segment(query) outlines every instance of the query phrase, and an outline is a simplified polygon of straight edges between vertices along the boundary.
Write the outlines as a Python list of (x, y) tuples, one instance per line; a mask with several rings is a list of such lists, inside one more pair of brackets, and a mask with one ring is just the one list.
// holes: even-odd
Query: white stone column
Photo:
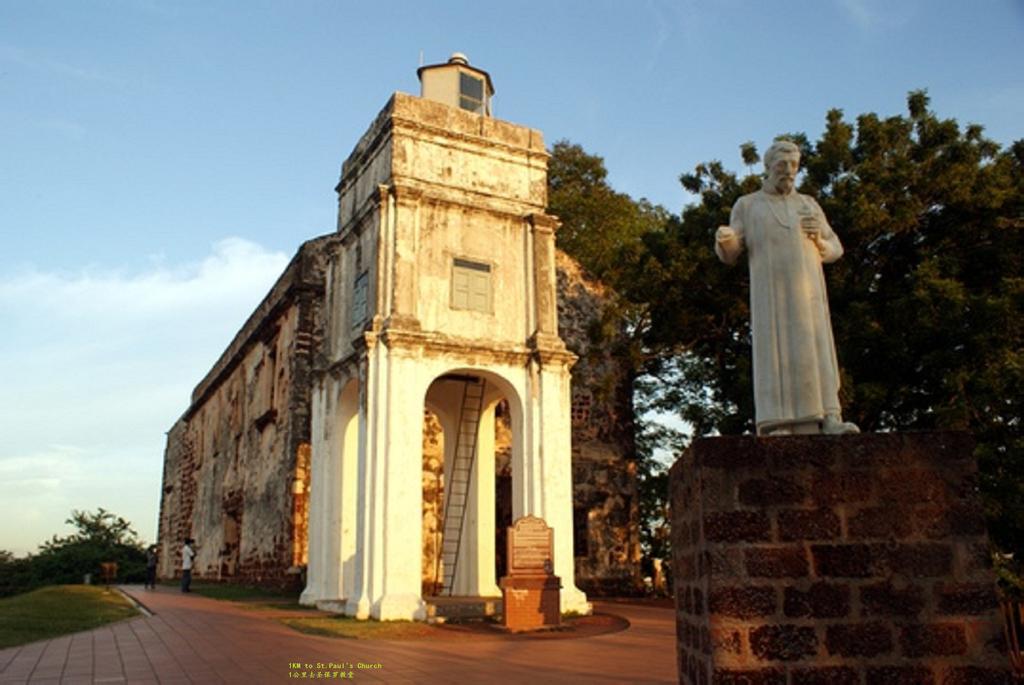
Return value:
[(376, 416), (375, 406), (377, 386), (375, 368), (377, 359), (375, 335), (369, 333), (364, 336), (369, 342), (365, 355), (359, 362), (359, 384), (358, 435), (356, 499), (356, 544), (353, 562), (354, 572), (352, 584), (352, 592), (347, 598), (345, 613), (359, 619), (369, 618), (372, 603), (373, 575), (372, 562), (373, 556), (374, 508), (376, 504), (374, 489), (376, 463), (374, 452), (377, 437), (372, 429)]
[(513, 489), (513, 521), (528, 515), (543, 517), (543, 504), (540, 498), (543, 489), (541, 463), (543, 451), (543, 418), (541, 410), (541, 371), (539, 361), (535, 358), (531, 358), (525, 369), (526, 381), (522, 401), (521, 452), (513, 454), (512, 465)]
[(381, 594), (376, 593), (370, 615), (379, 620), (413, 620), (426, 618), (425, 605), (421, 596), (422, 517), (422, 439), (424, 388), (419, 381), (418, 360), (404, 355), (404, 350), (390, 350), (379, 380), (383, 391), (378, 397), (377, 406), (382, 410), (377, 425), (380, 438), (377, 450), (380, 465), (376, 472), (382, 480), (375, 488), (376, 497), (381, 498), (375, 516), (386, 535), (373, 535), (377, 551), (374, 556), (374, 573), (379, 575)]
[(413, 187), (394, 182), (388, 190), (387, 214), (389, 247), (392, 267), (390, 310), (386, 312), (387, 318), (386, 326), (393, 328), (419, 328), (417, 291), (418, 281), (417, 253), (419, 246), (419, 232), (421, 191)]
[(340, 417), (338, 425), (338, 435), (335, 441), (336, 448), (340, 453), (340, 482), (338, 487), (340, 527), (340, 551), (338, 560), (341, 578), (340, 583), (340, 597), (347, 599), (353, 595), (355, 586), (354, 580), (356, 565), (356, 536), (358, 528), (358, 506), (359, 420), (359, 381), (351, 378), (340, 394), (337, 411)]
[(335, 379), (327, 379), (324, 386), (324, 394), (327, 398), (323, 420), (326, 428), (326, 439), (324, 443), (324, 469), (322, 485), (327, 499), (326, 505), (323, 509), (323, 523), (325, 530), (325, 539), (322, 557), (324, 576), (323, 594), (318, 601), (318, 607), (334, 610), (340, 608), (338, 602), (342, 598), (341, 583), (341, 514), (340, 505), (341, 487), (340, 420), (338, 394), (339, 390)]
[(554, 234), (560, 224), (556, 218), (545, 214), (535, 213), (527, 217), (529, 227), (533, 237), (533, 256), (535, 319), (536, 330), (534, 334), (538, 339), (547, 339), (559, 343), (557, 323), (557, 286), (555, 264), (555, 241)]
[(501, 592), (497, 585), (495, 577), (495, 476), (494, 468), (495, 432), (494, 403), (488, 402), (482, 414), (477, 428), (476, 451), (469, 492), (470, 496), (461, 534), (462, 542), (455, 586), (455, 594), (480, 597), (501, 597)]
[(523, 436), (524, 448), (522, 456), (513, 454), (513, 521), (528, 514), (542, 518), (554, 531), (554, 572), (562, 581), (560, 596), (561, 610), (589, 613), (592, 608), (586, 599), (586, 595), (576, 587), (573, 548), (573, 513), (571, 455), (571, 414), (564, 409), (570, 405), (570, 378), (569, 369), (574, 357), (564, 350), (538, 351), (528, 366), (527, 388), (524, 398)]
[(314, 386), (312, 404), (311, 426), (312, 448), (311, 461), (309, 515), (308, 523), (307, 584), (299, 599), (301, 604), (311, 606), (324, 597), (325, 557), (326, 536), (324, 523), (325, 519), (324, 513), (328, 496), (324, 483), (324, 466), (326, 459), (326, 446), (324, 438), (324, 394), (322, 384), (318, 383)]
[(554, 572), (562, 581), (561, 610), (590, 613), (591, 608), (584, 593), (575, 586), (573, 528), (573, 493), (571, 459), (571, 414), (565, 410), (571, 403), (569, 368), (574, 358), (566, 353), (541, 354), (542, 361), (541, 384), (541, 410), (543, 418), (543, 454), (541, 460), (543, 490), (542, 494), (544, 517), (547, 523), (554, 531)]

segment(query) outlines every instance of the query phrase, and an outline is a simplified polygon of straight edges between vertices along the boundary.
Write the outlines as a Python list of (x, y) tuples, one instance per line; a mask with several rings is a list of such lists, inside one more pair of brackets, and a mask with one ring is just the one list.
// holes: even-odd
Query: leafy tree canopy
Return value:
[(0, 551), (0, 596), (15, 594), (45, 585), (81, 583), (87, 573), (98, 579), (101, 562), (114, 562), (118, 564), (117, 580), (137, 583), (145, 578), (145, 553), (136, 532), (128, 521), (100, 507), (95, 513), (74, 510), (65, 522), (75, 527), (75, 532), (64, 537), (55, 536), (40, 546), (37, 554), (23, 559), (16, 559), (8, 553)]
[[(844, 413), (865, 430), (966, 429), (975, 434), (993, 539), (1006, 550), (1024, 554), (1024, 344), (1024, 140), (1004, 149), (984, 136), (982, 127), (940, 118), (930, 110), (927, 95), (920, 91), (908, 95), (906, 115), (883, 118), (868, 112), (849, 122), (840, 109), (827, 112), (824, 133), (814, 142), (801, 133), (785, 135), (803, 150), (801, 191), (816, 196), (847, 251), (842, 260), (825, 268), (843, 383)], [(596, 230), (602, 258), (591, 258), (585, 237), (598, 223), (601, 193), (560, 201), (558, 212), (571, 231), (562, 246), (610, 284), (627, 300), (638, 351), (639, 393), (648, 407), (682, 417), (697, 435), (752, 432), (753, 417), (747, 268), (722, 266), (713, 253), (715, 228), (728, 222), (731, 206), (742, 195), (760, 188), (757, 146), (748, 142), (740, 145), (740, 160), (749, 170), (739, 176), (717, 161), (703, 163), (681, 176), (681, 185), (700, 199), (675, 217), (659, 212), (644, 215), (638, 202), (632, 211), (651, 219), (643, 228), (620, 228), (624, 201), (618, 193), (609, 219)], [(585, 178), (578, 188), (606, 187), (604, 167), (590, 160), (579, 173), (558, 172), (565, 178)], [(586, 219), (577, 223), (572, 211), (585, 208)]]
[[(636, 201), (626, 194), (615, 191), (607, 181), (607, 172), (603, 158), (585, 152), (581, 146), (561, 140), (553, 146), (549, 163), (549, 211), (561, 219), (562, 225), (556, 234), (558, 246), (574, 257), (588, 274), (621, 291), (635, 263), (644, 255), (644, 236), (660, 231), (670, 219), (670, 212), (645, 200)], [(654, 459), (655, 451), (666, 447), (675, 437), (672, 431), (644, 419), (648, 395), (634, 392), (638, 484), (641, 491), (641, 541), (646, 552), (652, 556), (666, 556), (666, 529), (663, 515), (667, 482), (663, 466)], [(597, 322), (592, 331), (596, 339), (614, 347), (614, 353), (637, 372), (643, 367), (643, 351), (636, 336), (622, 336), (623, 327), (632, 333), (642, 327), (643, 307), (619, 298), (607, 303), (604, 320)]]
[(56, 536), (41, 545), (41, 553), (57, 550), (76, 544), (88, 544), (106, 547), (127, 546), (141, 549), (142, 544), (139, 540), (136, 532), (128, 521), (101, 507), (94, 513), (73, 510), (70, 518), (64, 521), (77, 529), (73, 534), (63, 537)]
[(642, 199), (636, 202), (629, 195), (615, 191), (607, 181), (607, 171), (602, 158), (585, 152), (581, 146), (560, 140), (552, 147), (548, 178), (549, 190), (548, 203), (549, 211), (563, 220), (557, 235), (558, 246), (574, 257), (589, 274), (612, 285), (623, 277), (623, 258), (635, 254), (642, 244), (642, 237), (647, 233), (659, 230), (669, 216), (667, 210)]

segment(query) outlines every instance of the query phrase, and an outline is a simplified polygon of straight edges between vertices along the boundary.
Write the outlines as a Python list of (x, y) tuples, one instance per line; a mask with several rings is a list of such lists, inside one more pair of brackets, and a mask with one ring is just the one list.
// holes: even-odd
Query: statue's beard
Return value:
[(775, 183), (775, 189), (782, 194), (787, 194), (792, 191), (794, 184), (794, 179), (791, 177), (779, 177)]

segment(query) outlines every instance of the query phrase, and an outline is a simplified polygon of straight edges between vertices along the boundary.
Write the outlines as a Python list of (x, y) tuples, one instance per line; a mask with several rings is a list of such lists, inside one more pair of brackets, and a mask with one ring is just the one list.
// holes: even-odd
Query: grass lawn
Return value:
[[(214, 599), (236, 602), (247, 608), (260, 609), (270, 609), (294, 611), (316, 611), (298, 603), (298, 593), (253, 586), (246, 586), (223, 583), (206, 583), (201, 582), (193, 582), (190, 589), (195, 594)], [(180, 587), (180, 582), (164, 581), (162, 585)]]
[(298, 597), (297, 593), (290, 593), (258, 587), (246, 586), (223, 583), (201, 583), (193, 582), (190, 588), (193, 593), (209, 598), (239, 602), (280, 601), (285, 601), (289, 600), (297, 602)]
[(449, 640), (502, 639), (548, 640), (553, 639), (582, 638), (622, 631), (629, 627), (629, 622), (622, 618), (607, 614), (596, 614), (588, 616), (568, 617), (559, 626), (526, 633), (508, 633), (493, 618), (485, 620), (474, 619), (462, 621), (451, 621), (443, 625), (433, 625), (420, 622), (402, 621), (362, 621), (349, 617), (335, 616), (285, 617), (277, 619), (282, 623), (303, 633), (335, 638), (365, 640), (392, 640), (399, 641), (420, 640), (443, 641)]
[(314, 635), (338, 638), (376, 640), (457, 639), (459, 635), (421, 622), (403, 621), (361, 621), (350, 617), (332, 616), (331, 617), (289, 618), (279, 619), (281, 623), (301, 632)]
[(73, 585), (46, 587), (0, 600), (0, 648), (4, 648), (94, 628), (137, 615), (138, 611), (117, 592), (96, 586)]

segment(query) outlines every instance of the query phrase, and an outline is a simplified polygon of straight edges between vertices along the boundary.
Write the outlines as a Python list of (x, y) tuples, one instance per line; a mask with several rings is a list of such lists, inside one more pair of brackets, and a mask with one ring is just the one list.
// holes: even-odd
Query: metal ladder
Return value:
[(453, 463), (449, 472), (450, 482), (445, 484), (444, 498), (445, 504), (442, 531), (442, 543), (440, 552), (437, 556), (437, 569), (434, 577), (440, 582), (440, 592), (434, 591), (439, 595), (452, 595), (456, 569), (460, 554), (462, 530), (465, 519), (477, 445), (477, 435), (481, 417), (485, 387), (485, 381), (481, 379), (466, 379), (455, 444)]

